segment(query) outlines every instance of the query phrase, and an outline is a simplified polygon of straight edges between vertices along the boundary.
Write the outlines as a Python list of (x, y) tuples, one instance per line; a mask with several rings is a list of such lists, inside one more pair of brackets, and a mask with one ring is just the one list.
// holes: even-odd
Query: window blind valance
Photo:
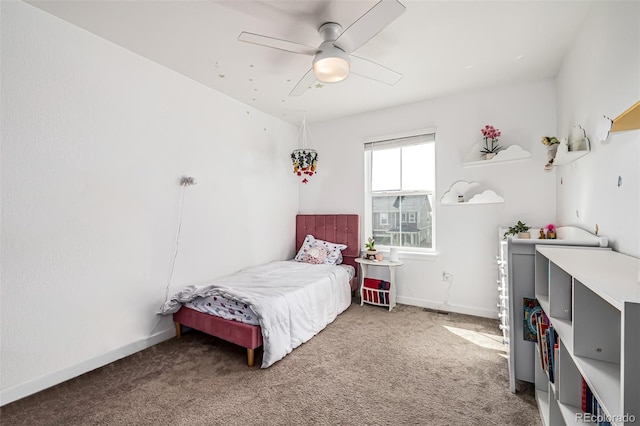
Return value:
[(424, 130), (411, 133), (413, 134), (408, 134), (386, 137), (381, 138), (374, 140), (373, 139), (365, 140), (364, 145), (365, 151), (403, 147), (431, 142), (435, 142), (435, 129), (426, 129)]

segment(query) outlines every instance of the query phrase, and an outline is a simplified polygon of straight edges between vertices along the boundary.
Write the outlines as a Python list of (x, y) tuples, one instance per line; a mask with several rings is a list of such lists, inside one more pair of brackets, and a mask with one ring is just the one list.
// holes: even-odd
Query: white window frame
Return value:
[[(416, 141), (415, 143), (431, 142), (435, 144), (436, 136), (436, 128), (432, 127), (423, 129), (381, 137), (368, 138), (364, 140), (364, 158), (365, 156), (364, 179), (365, 184), (364, 193), (365, 197), (364, 216), (364, 232), (366, 236), (372, 235), (373, 230), (373, 226), (371, 178), (372, 166), (372, 146), (388, 147), (399, 146), (408, 146), (412, 143), (407, 139), (423, 137), (428, 140)], [(432, 243), (432, 248), (396, 246), (400, 249), (401, 253), (412, 253), (430, 255), (437, 254), (436, 233), (436, 204), (437, 197), (434, 189), (432, 196), (432, 219), (431, 223)], [(380, 195), (415, 195), (427, 193), (424, 191), (377, 191), (376, 193)], [(376, 244), (379, 249), (388, 250), (390, 246)], [(434, 175), (437, 176), (436, 169), (436, 164), (434, 164)]]

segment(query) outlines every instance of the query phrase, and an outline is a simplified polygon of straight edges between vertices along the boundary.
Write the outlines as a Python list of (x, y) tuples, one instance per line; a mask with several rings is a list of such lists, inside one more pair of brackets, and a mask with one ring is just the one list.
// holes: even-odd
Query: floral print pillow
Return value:
[(341, 251), (347, 248), (347, 246), (343, 244), (337, 244), (316, 239), (311, 235), (307, 235), (299, 251), (294, 259), (296, 261), (315, 264), (327, 264), (338, 265), (343, 261)]
[(306, 263), (315, 264), (323, 264), (327, 258), (329, 253), (326, 248), (321, 245), (316, 243), (310, 249), (306, 251), (302, 257), (302, 261)]

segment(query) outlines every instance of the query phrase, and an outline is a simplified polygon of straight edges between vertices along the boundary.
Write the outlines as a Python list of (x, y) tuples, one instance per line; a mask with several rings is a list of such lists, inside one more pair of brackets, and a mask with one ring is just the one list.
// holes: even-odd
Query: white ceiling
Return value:
[(49, 0), (27, 2), (229, 96), (296, 125), (300, 124), (304, 110), (308, 121), (320, 121), (492, 86), (536, 80), (554, 76), (589, 7), (589, 1), (425, 1), (401, 0), (407, 11), (354, 53), (402, 73), (403, 77), (396, 85), (391, 86), (351, 74), (344, 82), (314, 86), (299, 97), (289, 97), (289, 92), (311, 66), (311, 57), (237, 41), (238, 35), (246, 31), (316, 46), (322, 41), (316, 29), (324, 22), (337, 22), (346, 28), (376, 4), (378, 0), (288, 1), (185, 1), (120, 1), (104, 0), (64, 1)]

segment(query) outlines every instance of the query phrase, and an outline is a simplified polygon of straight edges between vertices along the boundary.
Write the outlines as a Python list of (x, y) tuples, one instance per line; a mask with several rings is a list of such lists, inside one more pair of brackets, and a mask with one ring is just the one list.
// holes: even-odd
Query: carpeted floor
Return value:
[[(0, 411), (0, 424), (8, 425), (291, 425), (540, 425), (532, 384), (519, 383), (519, 392), (514, 395), (508, 389), (507, 359), (501, 348), (497, 321), (458, 314), (438, 314), (399, 304), (391, 313), (380, 307), (354, 304), (322, 332), (268, 369), (247, 368), (244, 349), (197, 332), (192, 331), (89, 373), (3, 407)], [(260, 364), (260, 351), (255, 362)]]

